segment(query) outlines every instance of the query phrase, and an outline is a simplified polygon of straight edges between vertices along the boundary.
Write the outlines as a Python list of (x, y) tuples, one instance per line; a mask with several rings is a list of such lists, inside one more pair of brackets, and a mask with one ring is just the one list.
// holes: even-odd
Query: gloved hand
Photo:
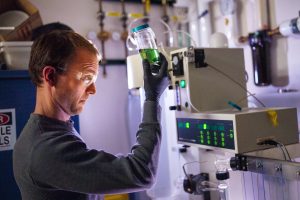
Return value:
[(161, 52), (160, 55), (160, 69), (157, 75), (153, 75), (151, 72), (151, 66), (147, 60), (143, 60), (144, 78), (144, 85), (145, 95), (146, 101), (153, 101), (158, 102), (161, 95), (169, 83), (169, 81), (167, 77), (168, 63), (165, 57)]

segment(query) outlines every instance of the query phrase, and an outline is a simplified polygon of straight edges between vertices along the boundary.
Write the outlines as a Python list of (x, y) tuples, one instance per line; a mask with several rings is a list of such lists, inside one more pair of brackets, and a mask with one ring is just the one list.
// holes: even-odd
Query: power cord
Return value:
[(268, 145), (275, 146), (281, 149), (282, 152), (285, 160), (287, 160), (292, 161), (292, 160), (288, 151), (285, 145), (275, 140), (271, 139), (268, 139), (257, 143), (257, 145)]

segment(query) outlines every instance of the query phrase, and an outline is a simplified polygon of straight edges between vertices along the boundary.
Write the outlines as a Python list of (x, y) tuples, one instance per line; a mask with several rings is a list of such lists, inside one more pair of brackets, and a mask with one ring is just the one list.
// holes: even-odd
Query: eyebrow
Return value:
[(83, 71), (86, 71), (94, 73), (98, 73), (98, 71), (93, 69), (95, 68), (93, 64), (89, 63), (82, 63), (81, 66)]

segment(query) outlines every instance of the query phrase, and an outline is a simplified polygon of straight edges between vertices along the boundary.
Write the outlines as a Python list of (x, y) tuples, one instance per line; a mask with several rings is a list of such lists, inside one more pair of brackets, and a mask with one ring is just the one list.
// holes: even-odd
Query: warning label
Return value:
[(15, 109), (4, 109), (0, 110), (0, 151), (12, 150), (16, 141), (16, 128), (15, 113)]

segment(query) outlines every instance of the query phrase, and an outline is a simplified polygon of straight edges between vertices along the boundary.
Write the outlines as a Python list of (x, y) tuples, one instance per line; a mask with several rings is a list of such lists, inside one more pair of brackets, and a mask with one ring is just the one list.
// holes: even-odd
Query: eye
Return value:
[(81, 78), (82, 81), (87, 85), (91, 84), (94, 80), (94, 76), (95, 77), (93, 74), (83, 74), (83, 76)]

